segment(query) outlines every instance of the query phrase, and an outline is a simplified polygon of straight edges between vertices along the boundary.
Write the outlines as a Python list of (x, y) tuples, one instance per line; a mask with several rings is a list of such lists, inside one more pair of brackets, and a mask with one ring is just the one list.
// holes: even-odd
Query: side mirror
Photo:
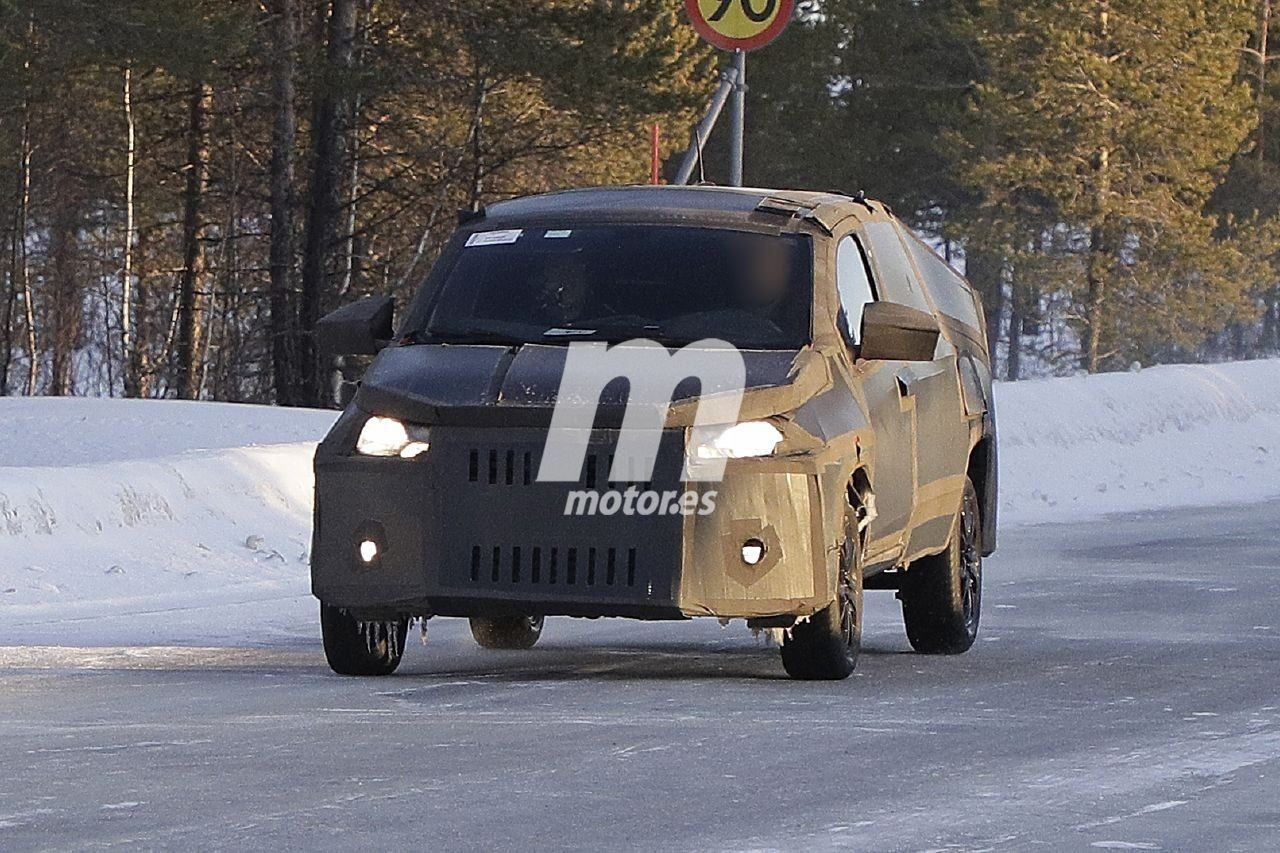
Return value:
[(862, 319), (861, 346), (860, 357), (870, 360), (912, 361), (929, 361), (933, 359), (940, 334), (940, 327), (936, 317), (931, 313), (890, 302), (872, 302), (865, 307)]
[(328, 356), (359, 355), (375, 355), (388, 344), (394, 336), (393, 319), (395, 303), (393, 296), (375, 296), (366, 298), (333, 311), (318, 321), (315, 331), (318, 350)]

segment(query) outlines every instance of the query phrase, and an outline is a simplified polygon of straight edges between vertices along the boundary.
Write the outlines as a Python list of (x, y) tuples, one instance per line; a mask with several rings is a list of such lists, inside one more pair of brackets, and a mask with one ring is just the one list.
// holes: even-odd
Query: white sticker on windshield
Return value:
[(523, 233), (522, 229), (503, 230), (475, 233), (469, 236), (466, 242), (467, 247), (511, 244), (517, 241)]
[(547, 230), (544, 235), (544, 239), (561, 239), (570, 237), (572, 233), (572, 230)]
[(592, 335), (596, 333), (596, 329), (580, 328), (571, 328), (555, 327), (546, 330), (543, 334), (547, 337), (576, 336)]

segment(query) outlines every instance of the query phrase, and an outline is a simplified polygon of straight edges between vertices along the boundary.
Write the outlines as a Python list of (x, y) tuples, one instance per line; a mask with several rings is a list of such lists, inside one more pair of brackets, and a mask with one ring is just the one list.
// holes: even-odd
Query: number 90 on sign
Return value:
[(778, 37), (790, 21), (794, 7), (794, 0), (686, 0), (686, 11), (693, 26), (704, 39), (717, 47), (727, 50), (752, 50), (762, 47)]

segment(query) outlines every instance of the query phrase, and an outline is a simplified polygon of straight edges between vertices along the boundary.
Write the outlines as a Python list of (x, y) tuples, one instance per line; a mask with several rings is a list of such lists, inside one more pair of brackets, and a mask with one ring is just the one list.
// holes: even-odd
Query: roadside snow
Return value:
[(16, 466), (65, 466), (165, 457), (190, 451), (312, 441), (323, 434), (334, 419), (335, 413), (239, 404), (211, 404), (199, 402), (88, 398), (0, 398), (0, 468)]
[[(155, 460), (134, 460), (89, 466), (0, 468), (0, 643), (17, 627), (94, 620), (108, 612), (113, 616), (153, 614), (158, 618), (147, 642), (165, 641), (166, 622), (186, 623), (196, 615), (182, 612), (254, 601), (291, 599), (306, 595), (312, 478), (310, 468), (313, 443), (201, 451)], [(210, 613), (211, 624), (221, 620)]]
[[(0, 400), (0, 634), (0, 643), (73, 643), (72, 627), (92, 625), (94, 642), (107, 643), (262, 643), (314, 632), (307, 571), (314, 445), (336, 413), (224, 404), (78, 399), (6, 399)], [(1025, 382), (998, 387), (1002, 524), (1077, 520), (1113, 512), (1213, 505), (1280, 496), (1280, 359), (1206, 367), (1160, 367), (1136, 373)]]
[(0, 585), (0, 643), (68, 642), (89, 628), (95, 642), (155, 644), (201, 636), (234, 644), (268, 641), (293, 625), (304, 631), (313, 616), (307, 573), (314, 441), (333, 423), (335, 413), (255, 406), (165, 401), (6, 398), (0, 401)]
[(1069, 521), (1110, 513), (1248, 502), (1280, 495), (1280, 359), (1207, 366), (1165, 366), (1129, 373), (1005, 383), (997, 387), (1002, 523)]

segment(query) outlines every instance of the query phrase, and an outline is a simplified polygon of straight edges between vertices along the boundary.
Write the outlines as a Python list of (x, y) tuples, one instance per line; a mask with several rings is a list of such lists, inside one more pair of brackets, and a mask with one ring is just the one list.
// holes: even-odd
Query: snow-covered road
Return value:
[[(990, 563), (982, 640), (966, 657), (930, 658), (910, 654), (890, 593), (870, 593), (868, 648), (853, 679), (833, 684), (785, 681), (776, 655), (737, 626), (550, 620), (542, 644), (528, 653), (482, 652), (456, 619), (433, 622), (427, 647), (412, 645), (399, 674), (387, 680), (353, 680), (329, 676), (313, 636), (306, 598), (249, 605), (275, 625), (298, 615), (297, 632), (203, 643), (171, 626), (173, 646), (2, 648), (0, 657), (0, 848), (257, 848), (678, 850), (1173, 849), (1254, 850), (1274, 848), (1280, 836), (1280, 597), (1276, 587), (1280, 502), (1252, 506), (1115, 517), (1094, 523), (1016, 528)], [(129, 635), (106, 615), (84, 627), (64, 626), (63, 644)], [(208, 616), (242, 622), (239, 605), (223, 602)]]

